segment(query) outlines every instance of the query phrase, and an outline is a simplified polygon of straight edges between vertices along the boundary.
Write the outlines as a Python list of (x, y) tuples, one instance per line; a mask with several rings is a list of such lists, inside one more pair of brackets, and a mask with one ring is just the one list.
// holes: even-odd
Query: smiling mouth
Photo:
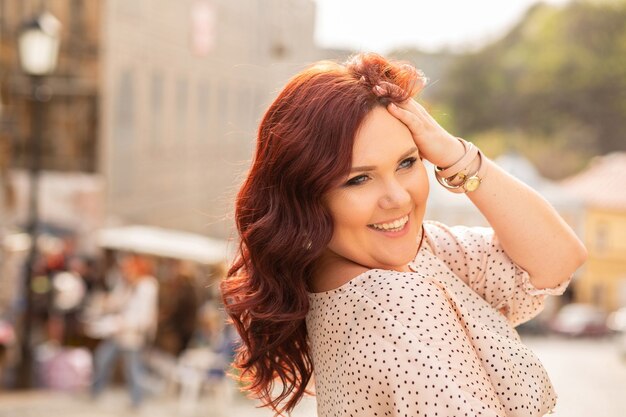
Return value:
[(393, 232), (402, 230), (407, 223), (409, 219), (409, 215), (408, 214), (404, 216), (391, 222), (371, 224), (367, 226), (373, 229), (383, 231), (389, 231)]

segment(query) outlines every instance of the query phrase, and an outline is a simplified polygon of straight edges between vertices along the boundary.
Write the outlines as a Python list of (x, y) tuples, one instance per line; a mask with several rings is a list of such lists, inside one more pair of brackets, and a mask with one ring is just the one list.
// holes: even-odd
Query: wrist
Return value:
[(454, 193), (468, 193), (476, 191), (480, 186), (487, 174), (488, 168), (488, 161), (481, 151), (474, 145), (458, 138), (465, 146), (467, 150), (465, 155), (461, 159), (451, 166), (445, 169), (435, 166), (434, 169), (436, 180), (445, 188)]
[(464, 175), (460, 175), (462, 176), (457, 175), (457, 177), (450, 181), (449, 180), (450, 185), (456, 186), (462, 184), (465, 180), (465, 178), (469, 176), (469, 174), (478, 172), (480, 166), (484, 161), (481, 162), (481, 158), (475, 157), (469, 165), (460, 172)]
[(429, 161), (440, 168), (446, 168), (451, 166), (461, 159), (466, 152), (466, 150), (462, 143), (455, 137), (450, 135), (445, 137), (441, 142), (441, 150), (436, 157)]

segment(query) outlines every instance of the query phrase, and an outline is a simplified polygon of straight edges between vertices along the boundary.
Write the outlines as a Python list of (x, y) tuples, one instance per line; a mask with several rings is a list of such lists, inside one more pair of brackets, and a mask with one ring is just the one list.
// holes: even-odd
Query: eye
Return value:
[(369, 177), (366, 175), (358, 175), (348, 180), (345, 185), (348, 186), (358, 185), (364, 183)]
[(399, 169), (404, 169), (412, 167), (415, 163), (417, 159), (416, 157), (409, 157), (401, 162), (399, 165)]

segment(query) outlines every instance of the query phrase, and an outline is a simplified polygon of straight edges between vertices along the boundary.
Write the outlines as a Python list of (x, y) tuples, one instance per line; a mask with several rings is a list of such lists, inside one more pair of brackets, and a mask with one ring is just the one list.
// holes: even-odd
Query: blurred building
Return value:
[(31, 83), (20, 67), (17, 52), (17, 36), (23, 22), (45, 7), (63, 23), (58, 65), (53, 75), (46, 78), (50, 98), (44, 116), (44, 132), (42, 150), (42, 166), (43, 170), (97, 172), (97, 139), (98, 99), (99, 93), (98, 74), (101, 15), (100, 10), (101, 2), (97, 0), (90, 1), (78, 0), (49, 1), (29, 0), (0, 0), (0, 92), (1, 98), (0, 121), (0, 132), (2, 144), (11, 144), (3, 149), (3, 160), (13, 168), (27, 168), (29, 163), (29, 147), (33, 121), (32, 116)]
[(313, 41), (315, 10), (313, 0), (162, 0), (142, 1), (108, 0), (102, 5), (101, 80), (100, 166), (108, 181), (106, 193), (107, 212), (125, 223), (140, 223), (225, 237), (232, 234), (231, 212), (237, 187), (248, 166), (252, 154), (256, 129), (263, 110), (290, 75), (319, 56)]
[[(59, 18), (63, 25), (61, 36), (58, 64), (53, 74), (46, 77), (44, 93), (48, 99), (44, 107), (41, 158), (42, 180), (40, 198), (43, 211), (50, 212), (50, 201), (44, 201), (43, 195), (55, 191), (47, 185), (58, 180), (50, 172), (56, 172), (62, 180), (65, 193), (57, 193), (55, 197), (68, 196), (68, 190), (81, 188), (85, 181), (97, 183), (98, 105), (99, 95), (98, 74), (101, 13), (99, 1), (72, 1), (0, 0), (0, 219), (0, 232), (26, 222), (29, 180), (25, 171), (30, 167), (33, 129), (34, 124), (32, 83), (20, 67), (17, 47), (18, 41), (17, 37), (23, 23), (45, 8)], [(76, 195), (72, 192), (63, 204), (70, 204)], [(41, 217), (44, 222), (53, 222), (57, 220), (46, 215)], [(71, 223), (80, 223), (80, 217), (74, 217)], [(95, 198), (99, 199), (102, 191), (97, 191)], [(59, 208), (52, 208), (55, 212), (60, 213)]]
[(582, 279), (576, 283), (576, 297), (577, 301), (598, 305), (609, 311), (626, 306), (626, 188), (622, 181), (626, 176), (626, 153), (622, 152), (594, 158), (587, 169), (577, 175), (563, 180), (561, 184), (564, 188), (581, 197), (585, 204), (585, 244), (589, 254)]
[[(13, 186), (18, 197), (12, 198), (8, 188), (3, 201), (14, 204), (16, 223), (24, 222), (27, 184), (19, 170), (29, 167), (31, 127), (31, 84), (18, 65), (17, 36), (21, 23), (45, 8), (63, 23), (59, 64), (54, 74), (45, 78), (51, 92), (45, 113), (43, 147), (42, 199), (46, 193), (48, 170), (66, 172), (67, 189), (79, 188), (85, 181), (85, 175), (93, 175), (96, 183), (102, 176), (105, 185), (93, 200), (106, 202), (101, 224), (144, 224), (223, 237), (231, 236), (233, 198), (252, 155), (256, 130), (264, 109), (291, 75), (308, 63), (319, 58), (346, 56), (346, 51), (319, 51), (313, 41), (315, 13), (314, 0), (132, 0), (0, 0), (0, 133), (2, 146), (0, 150), (0, 180)], [(42, 213), (42, 221), (57, 222), (46, 213), (60, 213), (52, 208)], [(77, 173), (78, 187), (72, 187), (72, 173)], [(89, 227), (78, 227), (87, 233), (94, 222), (90, 220)]]

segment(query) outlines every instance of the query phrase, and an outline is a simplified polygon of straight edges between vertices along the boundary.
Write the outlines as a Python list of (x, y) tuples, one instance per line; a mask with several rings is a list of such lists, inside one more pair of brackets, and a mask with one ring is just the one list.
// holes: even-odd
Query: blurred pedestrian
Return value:
[(206, 301), (200, 308), (198, 312), (198, 324), (192, 344), (194, 348), (204, 348), (208, 349), (215, 354), (217, 359), (211, 368), (208, 372), (210, 376), (216, 376), (220, 377), (224, 376), (234, 358), (236, 346), (239, 342), (239, 336), (233, 326), (227, 323), (227, 318), (225, 313), (221, 307), (214, 301)]
[(11, 349), (15, 347), (16, 337), (14, 327), (12, 323), (8, 319), (4, 318), (0, 314), (0, 391), (4, 386), (4, 371), (7, 364)]
[(143, 350), (154, 336), (156, 329), (158, 284), (153, 274), (152, 264), (145, 259), (137, 255), (130, 255), (122, 260), (121, 265), (122, 279), (117, 282), (111, 292), (104, 301), (99, 325), (102, 336), (107, 335), (97, 348), (94, 355), (94, 371), (92, 385), (92, 397), (98, 397), (108, 385), (117, 358), (121, 356), (123, 360), (126, 383), (130, 394), (132, 408), (138, 408), (143, 400), (142, 380), (144, 373), (141, 355)]
[(161, 297), (159, 331), (163, 340), (165, 350), (179, 357), (188, 346), (196, 329), (199, 296), (195, 282), (196, 276), (193, 263), (185, 261), (176, 261), (173, 265), (173, 276), (167, 281), (166, 288)]
[(77, 256), (67, 260), (67, 271), (57, 272), (52, 276), (51, 283), (52, 298), (51, 299), (48, 324), (48, 334), (50, 338), (56, 340), (59, 344), (67, 346), (77, 346), (81, 345), (81, 335), (82, 331), (80, 327), (79, 318), (81, 311), (84, 306), (86, 298), (87, 287), (84, 276), (86, 275), (86, 262), (81, 258)]

